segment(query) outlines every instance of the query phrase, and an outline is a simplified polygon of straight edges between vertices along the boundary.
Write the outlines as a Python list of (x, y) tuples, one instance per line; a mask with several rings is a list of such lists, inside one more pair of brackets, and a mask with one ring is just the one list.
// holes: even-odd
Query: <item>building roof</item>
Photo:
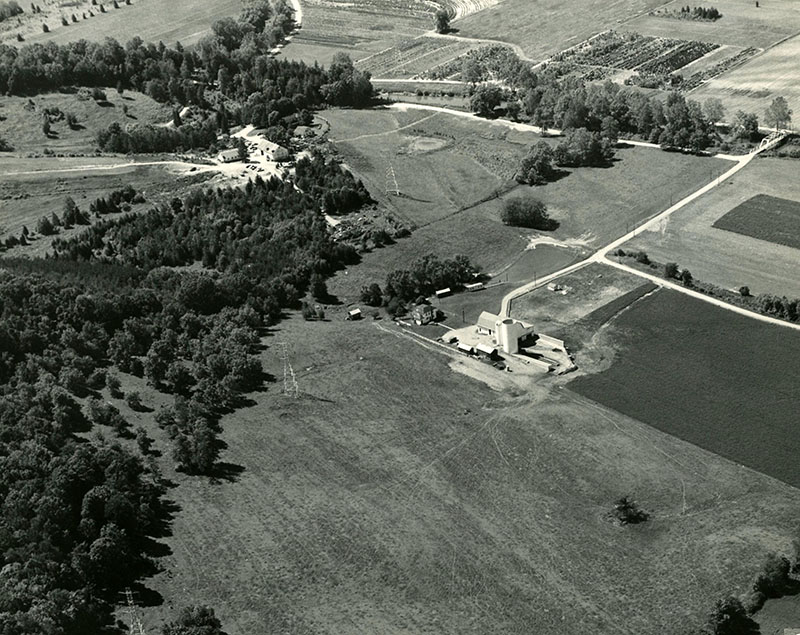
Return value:
[(494, 355), (497, 351), (496, 347), (493, 347), (486, 344), (481, 343), (476, 346), (476, 348), (478, 351), (488, 355)]
[(451, 293), (451, 289), (448, 287), (435, 291), (437, 296)]
[(496, 322), (500, 320), (499, 316), (486, 311), (485, 311), (480, 314), (478, 320), (477, 325), (482, 328), (493, 331), (496, 329)]
[(458, 350), (459, 350), (471, 353), (474, 350), (473, 347), (465, 343), (461, 342), (457, 345)]
[(229, 149), (220, 151), (219, 156), (225, 159), (232, 158), (239, 158), (239, 153), (238, 149)]
[(361, 314), (361, 309), (359, 308), (354, 308), (356, 309), (349, 310), (349, 315), (356, 315)]

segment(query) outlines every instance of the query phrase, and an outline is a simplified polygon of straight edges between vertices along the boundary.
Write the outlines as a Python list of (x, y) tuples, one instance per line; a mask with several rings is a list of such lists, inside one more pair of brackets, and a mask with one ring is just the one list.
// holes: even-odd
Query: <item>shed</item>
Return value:
[(476, 346), (477, 351), (482, 354), (486, 356), (490, 359), (497, 359), (499, 356), (497, 349), (494, 347), (481, 343)]
[(436, 291), (435, 293), (438, 299), (439, 298), (446, 297), (452, 294), (452, 290), (448, 287)]
[(351, 320), (357, 320), (361, 319), (362, 315), (360, 308), (356, 308), (349, 311), (348, 310), (348, 315), (346, 319)]
[(471, 346), (462, 342), (461, 342), (457, 345), (457, 349), (462, 352), (467, 353), (465, 354), (471, 355), (475, 354), (475, 349)]
[(465, 284), (464, 287), (468, 292), (473, 292), (481, 290), (485, 288), (484, 283), (480, 282)]
[(218, 160), (223, 163), (228, 163), (238, 161), (240, 160), (240, 157), (238, 149), (228, 149), (220, 152), (217, 157)]

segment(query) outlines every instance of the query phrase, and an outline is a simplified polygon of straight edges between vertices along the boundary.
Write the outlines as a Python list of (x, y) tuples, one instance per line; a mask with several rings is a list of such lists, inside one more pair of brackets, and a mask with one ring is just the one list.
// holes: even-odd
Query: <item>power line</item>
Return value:
[(131, 635), (146, 635), (145, 631), (138, 613), (137, 607), (134, 601), (132, 592), (130, 588), (126, 588), (125, 592), (127, 604), (127, 610), (130, 623), (129, 631)]
[(296, 376), (290, 361), (289, 356), (288, 344), (285, 342), (278, 342), (277, 344), (279, 349), (280, 357), (283, 362), (283, 376), (284, 380), (283, 391), (284, 394), (293, 396), (295, 398), (299, 398), (299, 387)]

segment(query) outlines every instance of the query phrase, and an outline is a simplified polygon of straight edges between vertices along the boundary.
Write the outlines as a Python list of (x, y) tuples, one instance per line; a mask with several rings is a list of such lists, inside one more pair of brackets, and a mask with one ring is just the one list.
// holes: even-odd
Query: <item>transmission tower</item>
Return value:
[(392, 165), (390, 164), (386, 171), (386, 187), (385, 187), (387, 195), (392, 194), (399, 197), (400, 193), (399, 186), (396, 177), (395, 171)]
[(283, 362), (283, 371), (284, 379), (283, 394), (290, 395), (295, 398), (299, 398), (299, 386), (289, 358), (289, 352), (287, 342), (279, 342), (280, 357)]
[(134, 601), (132, 592), (130, 588), (126, 588), (125, 592), (127, 604), (127, 608), (130, 624), (129, 631), (131, 635), (146, 635), (145, 631), (138, 613), (137, 607)]

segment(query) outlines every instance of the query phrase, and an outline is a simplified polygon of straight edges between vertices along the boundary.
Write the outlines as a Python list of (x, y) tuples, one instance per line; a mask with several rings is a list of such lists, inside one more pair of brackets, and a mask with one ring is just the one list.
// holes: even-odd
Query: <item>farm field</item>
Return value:
[(380, 78), (411, 78), (451, 61), (480, 46), (480, 44), (467, 42), (460, 40), (437, 37), (420, 37), (400, 42), (396, 46), (361, 60), (357, 65), (359, 69), (370, 72), (374, 76)]
[[(100, 13), (97, 7), (92, 7), (89, 2), (50, 11), (47, 20), (51, 32), (43, 34), (41, 24), (43, 20), (37, 18), (26, 22), (24, 33), (27, 43), (42, 43), (51, 41), (61, 44), (82, 39), (99, 41), (107, 37), (115, 38), (123, 44), (138, 35), (146, 42), (163, 42), (169, 46), (179, 41), (184, 45), (194, 44), (209, 30), (212, 23), (221, 18), (237, 16), (241, 9), (241, 0), (171, 0), (167, 2), (160, 0), (133, 0), (131, 5), (120, 4), (120, 9), (113, 9), (109, 1), (106, 13)], [(61, 27), (61, 15), (69, 16), (74, 12), (80, 21)], [(82, 12), (88, 12), (91, 7), (96, 15), (86, 20), (82, 20)], [(3, 33), (6, 40), (16, 39), (15, 30)]]
[(717, 228), (726, 230), (778, 244), (800, 249), (800, 202), (763, 195), (757, 195), (741, 204), (716, 221), (713, 226)]
[(311, 63), (317, 61), (326, 67), (337, 52), (345, 52), (355, 61), (381, 52), (398, 42), (419, 36), (432, 27), (432, 11), (420, 4), (414, 5), (402, 1), (372, 2), (365, 0), (354, 2), (344, 2), (320, 0), (303, 1), (303, 24), (301, 29), (285, 47), (282, 52), (287, 58)]
[(796, 487), (800, 484), (795, 458), (800, 447), (794, 428), (800, 395), (796, 389), (799, 378), (796, 360), (800, 350), (800, 333), (761, 323), (675, 292), (661, 290), (639, 302), (616, 319), (613, 326), (618, 352), (610, 368), (598, 374), (579, 377), (569, 384), (571, 389), (589, 398), (744, 465), (779, 479)]
[(799, 258), (797, 250), (783, 245), (774, 244), (714, 227), (714, 223), (737, 206), (758, 194), (763, 194), (800, 201), (800, 184), (797, 179), (797, 163), (790, 159), (758, 158), (729, 180), (683, 208), (657, 227), (638, 236), (622, 247), (643, 250), (653, 259), (659, 262), (675, 262), (690, 269), (695, 278), (729, 288), (737, 288), (746, 284), (753, 294), (766, 293), (800, 298), (800, 281), (796, 275)]
[(566, 2), (555, 0), (539, 0), (533, 6), (529, 0), (504, 0), (497, 5), (453, 23), (454, 28), (459, 28), (459, 36), (492, 39), (519, 45), (532, 60), (539, 61), (609, 28), (620, 28), (622, 24), (639, 14), (648, 11), (664, 4), (663, 0), (571, 0)]
[[(743, 590), (768, 550), (789, 548), (800, 492), (577, 396), (536, 384), (519, 396), (498, 393), (463, 374), (494, 371), (476, 361), (444, 355), (409, 338), (393, 325), (370, 321), (307, 323), (294, 318), (283, 322), (266, 342), (288, 341), (303, 395), (297, 401), (280, 397), (276, 386), (254, 396), (254, 404), (223, 420), (224, 460), (238, 472), (232, 479), (212, 482), (176, 473), (168, 456), (158, 459), (166, 476), (177, 483), (175, 498), (180, 501), (163, 573), (146, 582), (170, 604), (143, 609), (145, 627), (151, 628), (176, 607), (191, 603), (212, 603), (230, 635), (270, 632), (559, 633), (612, 632), (624, 635), (684, 634), (701, 622), (718, 597)], [(654, 514), (646, 526), (622, 528), (606, 519), (613, 500), (625, 492)], [(134, 425), (143, 424), (159, 444), (167, 442), (149, 415), (132, 414)], [(125, 378), (149, 406), (159, 401), (143, 381)], [(283, 371), (272, 347), (264, 353), (265, 370), (277, 376)]]
[[(763, 124), (763, 113), (775, 97), (783, 96), (795, 113), (800, 113), (800, 84), (797, 80), (800, 69), (798, 65), (800, 54), (800, 36), (795, 36), (723, 75), (711, 80), (691, 93), (694, 99), (702, 101), (712, 96), (721, 99), (726, 108), (729, 117), (738, 110), (755, 113)], [(800, 32), (800, 18), (795, 29)]]
[[(741, 47), (751, 47), (766, 48), (787, 37), (800, 31), (800, 6), (792, 0), (773, 0), (758, 7), (753, 2), (742, 0), (715, 0), (713, 6), (719, 10), (723, 17), (713, 22), (671, 18), (654, 15), (644, 14), (625, 23), (622, 29), (648, 36), (676, 38), (704, 41)], [(672, 0), (657, 11), (679, 11), (684, 4), (677, 0)]]
[[(10, 141), (17, 153), (42, 152), (46, 148), (55, 153), (93, 153), (98, 149), (96, 141), (97, 133), (115, 122), (123, 126), (130, 124), (146, 125), (163, 123), (171, 120), (172, 112), (168, 106), (156, 102), (142, 93), (126, 92), (121, 96), (114, 90), (106, 90), (107, 101), (101, 102), (79, 97), (78, 92), (70, 94), (54, 93), (36, 96), (30, 99), (26, 97), (5, 96), (0, 103), (0, 136)], [(43, 111), (48, 108), (58, 108), (64, 113), (72, 113), (77, 117), (78, 127), (73, 131), (64, 120), (51, 122), (51, 135), (45, 135), (42, 129)], [(125, 106), (128, 110), (127, 115), (122, 111)]]

